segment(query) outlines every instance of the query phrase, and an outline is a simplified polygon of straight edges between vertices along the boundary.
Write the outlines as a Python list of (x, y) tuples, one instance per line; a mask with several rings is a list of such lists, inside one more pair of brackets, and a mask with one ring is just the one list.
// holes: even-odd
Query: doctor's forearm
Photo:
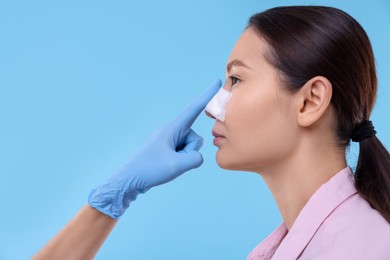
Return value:
[(105, 240), (112, 230), (117, 222), (117, 220), (111, 218), (86, 204), (70, 222), (32, 258), (33, 260), (50, 259), (72, 259), (76, 260), (81, 259), (93, 259)]

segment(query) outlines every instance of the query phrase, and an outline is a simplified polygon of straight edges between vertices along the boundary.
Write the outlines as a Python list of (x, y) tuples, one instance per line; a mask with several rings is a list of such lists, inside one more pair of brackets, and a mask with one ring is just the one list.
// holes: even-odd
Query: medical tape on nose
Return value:
[(226, 107), (231, 97), (232, 93), (228, 91), (222, 87), (217, 93), (210, 101), (207, 105), (205, 109), (206, 111), (212, 115), (217, 119), (223, 122), (224, 122), (225, 119)]

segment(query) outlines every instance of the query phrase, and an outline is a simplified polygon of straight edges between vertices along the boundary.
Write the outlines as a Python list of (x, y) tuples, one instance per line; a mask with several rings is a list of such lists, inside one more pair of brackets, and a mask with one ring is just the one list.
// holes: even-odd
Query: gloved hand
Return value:
[(178, 116), (174, 120), (158, 129), (149, 139), (123, 166), (101, 185), (91, 191), (88, 200), (89, 205), (109, 216), (115, 219), (120, 217), (129, 206), (130, 202), (135, 200), (139, 193), (144, 193), (152, 187), (163, 184), (172, 180), (189, 170), (199, 167), (203, 162), (203, 158), (199, 151), (203, 143), (203, 139), (191, 129), (191, 126), (213, 96), (217, 93), (221, 86), (221, 80), (216, 80), (210, 86), (199, 98), (194, 101)]

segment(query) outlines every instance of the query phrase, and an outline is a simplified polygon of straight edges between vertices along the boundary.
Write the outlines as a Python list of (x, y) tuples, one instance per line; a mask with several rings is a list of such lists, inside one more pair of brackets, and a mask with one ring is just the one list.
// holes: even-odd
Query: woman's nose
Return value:
[(210, 101), (207, 105), (205, 109), (209, 114), (207, 114), (210, 118), (217, 119), (223, 122), (224, 122), (225, 118), (226, 106), (229, 101), (232, 94), (232, 93), (225, 89), (226, 88), (221, 88), (217, 93)]

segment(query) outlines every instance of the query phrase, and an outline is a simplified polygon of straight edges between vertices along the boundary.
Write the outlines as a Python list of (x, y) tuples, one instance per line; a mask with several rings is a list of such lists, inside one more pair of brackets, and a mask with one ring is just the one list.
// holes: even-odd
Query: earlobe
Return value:
[(320, 119), (326, 110), (329, 106), (331, 100), (332, 94), (332, 86), (329, 80), (322, 76), (316, 76), (305, 83), (305, 85), (301, 88), (300, 92), (299, 101), (298, 120), (298, 124), (304, 127), (309, 127)]

